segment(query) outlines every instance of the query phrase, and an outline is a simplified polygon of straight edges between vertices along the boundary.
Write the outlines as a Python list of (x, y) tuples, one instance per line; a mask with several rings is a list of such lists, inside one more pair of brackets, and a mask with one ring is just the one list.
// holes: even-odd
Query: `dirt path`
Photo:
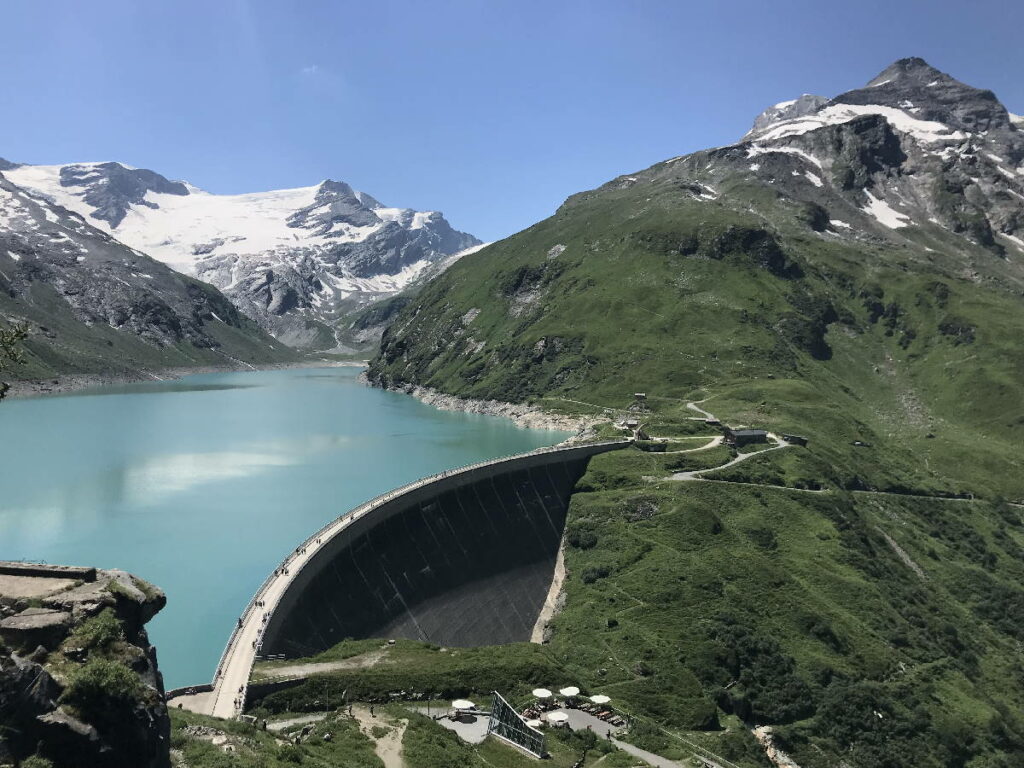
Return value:
[(722, 444), (724, 437), (722, 436), (713, 437), (707, 444), (695, 448), (661, 452), (666, 455), (704, 451)]
[[(353, 714), (358, 722), (361, 732), (374, 741), (376, 754), (384, 764), (385, 768), (407, 768), (402, 756), (402, 741), (408, 720), (392, 720), (382, 717), (375, 717), (371, 715), (368, 708), (363, 705), (353, 705)], [(374, 726), (382, 726), (388, 728), (388, 732), (379, 738), (375, 737), (372, 731)]]
[(711, 413), (699, 407), (699, 404), (705, 402), (711, 398), (706, 398), (703, 400), (686, 403), (687, 408), (701, 414), (701, 418), (717, 420), (717, 418)]
[(675, 473), (671, 477), (672, 480), (678, 480), (685, 481), (697, 479), (704, 474), (730, 467), (756, 456), (764, 454), (768, 452), (792, 447), (773, 434), (769, 433), (769, 438), (775, 441), (776, 445), (761, 450), (739, 455), (734, 459), (724, 464), (714, 467), (696, 470)]
[(346, 659), (330, 662), (314, 662), (303, 664), (259, 668), (255, 670), (260, 676), (268, 679), (306, 676), (314, 674), (339, 670), (369, 668), (374, 666), (387, 656), (387, 648), (377, 650)]

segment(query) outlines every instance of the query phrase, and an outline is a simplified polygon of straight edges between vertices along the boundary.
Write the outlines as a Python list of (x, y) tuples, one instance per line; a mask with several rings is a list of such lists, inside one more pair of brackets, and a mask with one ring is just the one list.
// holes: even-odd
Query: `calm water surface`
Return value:
[(148, 625), (168, 688), (209, 680), (233, 623), (257, 587), (285, 554), (326, 522), (379, 493), (440, 470), (560, 442), (565, 432), (520, 429), (500, 418), (435, 410), (407, 396), (373, 389), (357, 383), (358, 368), (329, 368), (197, 375), (173, 382), (110, 387), (70, 395), (6, 401), (0, 406), (0, 557), (124, 569), (156, 584), (166, 591), (169, 605)]

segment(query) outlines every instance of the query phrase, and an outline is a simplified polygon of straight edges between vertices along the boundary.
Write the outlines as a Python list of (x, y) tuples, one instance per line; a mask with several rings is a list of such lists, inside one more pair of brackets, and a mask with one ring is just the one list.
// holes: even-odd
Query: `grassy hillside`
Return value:
[[(961, 276), (957, 249), (970, 251), (970, 243), (947, 243), (950, 250), (921, 262), (921, 252), (871, 237), (856, 243), (820, 235), (803, 220), (804, 210), (787, 199), (740, 181), (715, 201), (700, 201), (668, 179), (621, 189), (605, 189), (569, 203), (553, 217), (465, 259), (428, 285), (387, 331), (369, 375), (387, 387), (418, 383), (458, 395), (516, 401), (561, 397), (615, 407), (634, 390), (676, 399), (701, 391), (720, 396), (736, 422), (762, 420), (825, 438), (826, 460), (839, 480), (877, 485), (947, 486), (982, 493), (1024, 497), (1024, 473), (1015, 449), (1024, 439), (1024, 352), (1018, 341), (1024, 329), (1024, 302), (1012, 282)], [(854, 438), (873, 445), (872, 457), (845, 449)]]
[(570, 512), (564, 609), (553, 622), (548, 650), (552, 664), (668, 731), (639, 731), (634, 738), (652, 748), (673, 749), (672, 734), (696, 740), (746, 766), (754, 759), (727, 750), (730, 724), (769, 725), (801, 767), (1012, 766), (1024, 761), (1024, 661), (1024, 533), (1019, 502), (1024, 501), (1024, 320), (1019, 257), (986, 251), (955, 232), (924, 221), (890, 232), (876, 225), (848, 232), (828, 222), (864, 215), (843, 194), (812, 188), (820, 203), (775, 177), (752, 178), (743, 149), (726, 148), (667, 162), (570, 199), (553, 217), (463, 260), (423, 289), (386, 332), (369, 376), (382, 386), (423, 385), (466, 397), (532, 402), (564, 412), (625, 416), (634, 391), (646, 392), (649, 411), (638, 415), (654, 436), (674, 438), (670, 452), (705, 428), (686, 403), (697, 400), (726, 423), (807, 436), (810, 445), (773, 451), (691, 481), (672, 479), (672, 473), (718, 465), (730, 458), (724, 447), (689, 453), (618, 452), (596, 457), (575, 491)]
[[(24, 356), (22, 364), (11, 365), (3, 374), (10, 379), (41, 379), (72, 373), (98, 373), (115, 376), (136, 374), (141, 371), (206, 366), (236, 366), (239, 360), (254, 364), (290, 362), (300, 359), (295, 352), (261, 331), (254, 323), (234, 311), (234, 326), (211, 319), (204, 325), (205, 332), (220, 346), (200, 347), (186, 341), (171, 345), (149, 343), (131, 331), (98, 324), (87, 325), (78, 319), (60, 295), (45, 283), (33, 286), (29, 295), (14, 298), (0, 292), (0, 317), (12, 317), (28, 325), (29, 335), (22, 345)], [(182, 276), (181, 280), (213, 292), (211, 287)], [(217, 293), (228, 311), (231, 305)]]
[(555, 621), (549, 651), (575, 678), (670, 727), (716, 729), (726, 713), (751, 723), (773, 725), (800, 766), (830, 765), (889, 766), (1011, 765), (1024, 754), (1024, 667), (1019, 650), (1024, 634), (1024, 524), (1020, 509), (1001, 503), (926, 499), (862, 492), (793, 490), (709, 481), (642, 480), (662, 476), (663, 457), (631, 451), (596, 456), (574, 495), (570, 519), (565, 608)]

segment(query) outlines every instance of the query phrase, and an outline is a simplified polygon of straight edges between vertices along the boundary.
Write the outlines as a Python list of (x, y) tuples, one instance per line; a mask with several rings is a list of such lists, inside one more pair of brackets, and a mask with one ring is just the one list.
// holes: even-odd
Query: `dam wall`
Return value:
[(551, 449), (485, 463), (431, 477), (375, 500), (347, 515), (347, 524), (332, 530), (329, 538), (311, 537), (313, 551), (288, 578), (288, 584), (265, 617), (258, 649), (262, 655), (310, 656), (348, 638), (406, 638), (448, 646), (474, 646), (529, 640), (551, 583), (572, 489), (594, 454), (624, 447), (626, 440)]

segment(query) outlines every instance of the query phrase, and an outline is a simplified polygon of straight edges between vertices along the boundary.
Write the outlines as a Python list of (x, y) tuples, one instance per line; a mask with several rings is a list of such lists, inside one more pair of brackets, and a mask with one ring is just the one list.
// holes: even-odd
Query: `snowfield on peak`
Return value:
[(895, 131), (896, 130), (926, 144), (933, 144), (951, 141), (958, 141), (968, 138), (966, 133), (952, 129), (943, 123), (918, 119), (902, 109), (878, 105), (833, 104), (814, 114), (779, 122), (754, 135), (757, 140), (767, 142), (789, 136), (798, 135), (829, 125), (844, 123), (861, 115), (883, 115)]
[[(355, 193), (380, 220), (374, 224), (360, 227), (337, 220), (327, 234), (310, 234), (289, 223), (289, 217), (297, 211), (313, 206), (323, 184), (297, 188), (231, 195), (213, 194), (185, 182), (189, 195), (178, 195), (146, 191), (143, 204), (134, 206), (116, 227), (109, 222), (91, 216), (93, 210), (83, 199), (81, 188), (61, 184), (62, 165), (36, 166), (24, 165), (5, 172), (8, 179), (86, 217), (93, 225), (108, 232), (124, 243), (187, 273), (196, 273), (195, 262), (208, 256), (234, 254), (259, 254), (293, 248), (299, 241), (305, 247), (325, 246), (346, 242), (360, 242), (389, 222), (395, 222), (409, 229), (421, 229), (434, 213), (385, 207), (369, 196)], [(99, 163), (80, 163), (74, 167), (86, 168)]]
[(295, 346), (323, 349), (340, 348), (336, 330), (347, 314), (370, 302), (387, 297), (444, 268), (456, 256), (481, 244), (476, 237), (453, 229), (440, 212), (390, 207), (342, 182), (327, 180), (309, 187), (227, 195), (211, 193), (186, 182), (171, 181), (153, 171), (107, 162), (60, 165), (15, 165), (2, 173), (14, 184), (71, 211), (129, 247), (222, 289), (241, 311), (277, 337)]

